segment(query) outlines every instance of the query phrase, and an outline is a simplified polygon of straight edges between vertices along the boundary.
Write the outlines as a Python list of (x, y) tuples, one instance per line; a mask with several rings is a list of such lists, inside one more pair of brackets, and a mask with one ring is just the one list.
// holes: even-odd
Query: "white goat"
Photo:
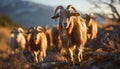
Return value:
[(10, 46), (13, 51), (11, 52), (14, 53), (18, 51), (18, 48), (22, 50), (24, 50), (26, 46), (26, 40), (24, 34), (23, 35), (24, 30), (20, 27), (18, 28), (14, 28), (12, 32), (11, 31), (10, 40)]

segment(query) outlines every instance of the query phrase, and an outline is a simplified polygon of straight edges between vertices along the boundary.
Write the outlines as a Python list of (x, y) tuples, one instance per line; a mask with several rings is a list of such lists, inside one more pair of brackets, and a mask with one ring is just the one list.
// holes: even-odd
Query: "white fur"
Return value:
[[(16, 29), (14, 29), (10, 36), (10, 45), (11, 49), (15, 52), (17, 49), (17, 47), (22, 49), (23, 51), (25, 49), (26, 41), (25, 36), (24, 38), (23, 32), (22, 34), (19, 30), (20, 28)], [(22, 33), (23, 31), (21, 27)]]

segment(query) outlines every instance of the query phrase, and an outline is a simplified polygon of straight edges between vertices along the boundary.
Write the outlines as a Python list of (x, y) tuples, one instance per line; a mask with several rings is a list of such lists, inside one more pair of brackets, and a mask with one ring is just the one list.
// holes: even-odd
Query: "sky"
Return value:
[[(111, 14), (111, 9), (109, 7), (106, 6), (105, 8), (105, 5), (102, 5), (104, 8), (100, 9), (98, 7), (97, 9), (93, 9), (94, 5), (91, 4), (88, 2), (88, 0), (27, 0), (27, 1), (32, 1), (32, 2), (40, 3), (44, 5), (47, 5), (47, 6), (52, 6), (52, 7), (56, 8), (58, 5), (61, 5), (65, 7), (70, 4), (73, 5), (79, 11), (84, 13), (98, 12), (98, 13), (103, 13), (103, 12), (107, 14)], [(117, 10), (120, 10), (120, 6), (119, 5), (116, 5), (117, 8)], [(108, 0), (105, 0), (105, 1), (108, 1)], [(95, 1), (95, 0), (94, 1)], [(103, 0), (104, 1), (104, 0)], [(103, 11), (104, 10), (104, 11)]]
[(79, 11), (83, 12), (87, 12), (91, 9), (89, 9), (92, 5), (86, 0), (27, 0), (30, 1), (43, 4), (46, 5), (54, 7), (58, 7), (56, 6), (61, 5), (65, 7), (70, 4), (74, 6), (75, 7), (77, 8), (75, 9), (79, 9)]

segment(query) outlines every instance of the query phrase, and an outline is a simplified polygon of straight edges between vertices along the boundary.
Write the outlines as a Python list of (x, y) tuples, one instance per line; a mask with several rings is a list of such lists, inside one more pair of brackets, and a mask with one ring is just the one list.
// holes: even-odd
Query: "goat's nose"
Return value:
[(67, 25), (67, 23), (63, 23), (64, 25), (65, 28)]
[(36, 40), (38, 38), (35, 37), (32, 39)]

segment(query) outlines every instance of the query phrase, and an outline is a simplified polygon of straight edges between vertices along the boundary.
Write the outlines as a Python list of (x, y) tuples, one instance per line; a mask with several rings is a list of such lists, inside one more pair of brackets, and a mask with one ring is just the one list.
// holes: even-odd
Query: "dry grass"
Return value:
[(0, 27), (0, 51), (5, 51), (5, 52), (9, 51), (10, 47), (9, 49), (9, 43), (10, 33), (11, 29), (9, 28), (4, 27)]

